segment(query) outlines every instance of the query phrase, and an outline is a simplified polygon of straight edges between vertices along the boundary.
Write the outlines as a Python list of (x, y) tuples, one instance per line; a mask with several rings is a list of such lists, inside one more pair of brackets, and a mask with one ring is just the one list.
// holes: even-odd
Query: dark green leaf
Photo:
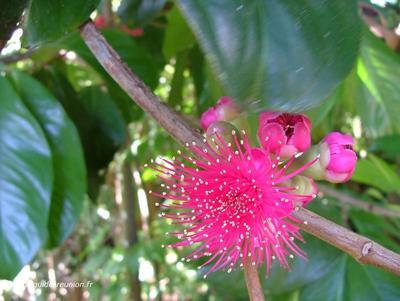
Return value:
[(305, 237), (306, 242), (304, 245), (300, 244), (298, 245), (307, 253), (308, 259), (307, 261), (297, 258), (292, 262), (290, 271), (285, 270), (277, 264), (274, 265), (269, 278), (265, 282), (265, 286), (272, 295), (285, 293), (302, 288), (305, 285), (313, 282), (323, 277), (333, 269), (335, 268), (336, 262), (341, 255), (341, 254), (338, 250), (315, 238), (307, 234)]
[(21, 72), (13, 72), (12, 79), (24, 103), (39, 122), (45, 134), (51, 148), (53, 156), (54, 180), (48, 224), (49, 234), (48, 239), (50, 248), (56, 246), (62, 243), (72, 231), (80, 215), (81, 210), (86, 189), (86, 173), (83, 153), (77, 130), (58, 101), (38, 82), (29, 76)]
[(332, 264), (333, 268), (322, 277), (316, 281), (306, 286), (301, 292), (299, 299), (299, 301), (342, 301), (343, 299), (346, 279), (345, 279), (347, 256), (343, 254), (336, 259)]
[(60, 38), (71, 32), (89, 18), (90, 13), (97, 7), (99, 0), (67, 0), (32, 0), (27, 15), (25, 26), (27, 36), (27, 40), (30, 45), (35, 45), (41, 43), (46, 42)]
[(397, 276), (373, 267), (360, 265), (352, 259), (348, 259), (346, 283), (345, 293), (346, 295), (345, 301), (395, 301), (400, 300), (399, 278)]
[(305, 110), (323, 101), (345, 77), (351, 69), (357, 55), (360, 27), (356, 1), (305, 1), (251, 0), (253, 1), (227, 0), (200, 1), (192, 0), (178, 0), (179, 5), (197, 37), (206, 55), (217, 73), (217, 77), (223, 84), (228, 94), (241, 102), (255, 102), (257, 109), (273, 108), (290, 111)]
[(374, 186), (386, 192), (396, 192), (400, 195), (400, 177), (392, 167), (388, 163), (381, 159), (369, 153), (369, 156), (365, 159), (360, 160), (357, 162), (356, 169), (352, 177), (352, 180), (358, 182)]
[(145, 25), (149, 22), (161, 11), (165, 4), (166, 0), (122, 0), (122, 1), (118, 9), (118, 14), (124, 22), (133, 22), (133, 24), (137, 26), (141, 26)]
[(382, 152), (383, 156), (394, 160), (395, 159), (399, 156), (400, 156), (400, 135), (392, 135), (388, 136), (385, 136), (374, 140), (373, 143), (370, 148), (370, 151), (375, 152)]
[(0, 179), (0, 256), (1, 260), (0, 279), (12, 279), (24, 265), (30, 261), (47, 238), (48, 217), (53, 181), (53, 174), (51, 152), (43, 132), (38, 123), (21, 101), (6, 78), (0, 76)]
[(98, 186), (102, 180), (98, 171), (105, 167), (112, 159), (119, 146), (124, 142), (125, 136), (124, 122), (120, 112), (109, 95), (102, 91), (100, 87), (94, 86), (83, 89), (80, 95), (75, 91), (64, 75), (60, 72), (59, 68), (54, 67), (43, 70), (36, 75), (54, 94), (61, 103), (68, 114), (73, 121), (78, 130), (84, 150), (85, 159), (88, 173), (89, 194), (93, 199), (97, 194)]

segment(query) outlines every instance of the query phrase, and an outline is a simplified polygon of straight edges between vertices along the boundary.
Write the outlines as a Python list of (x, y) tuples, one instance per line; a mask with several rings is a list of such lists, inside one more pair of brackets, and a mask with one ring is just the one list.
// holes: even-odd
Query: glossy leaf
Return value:
[(398, 157), (400, 156), (400, 135), (397, 134), (395, 135), (384, 136), (373, 141), (373, 143), (370, 148), (371, 151), (376, 152), (381, 152), (383, 156), (394, 160)]
[(364, 127), (369, 135), (375, 137), (396, 132), (400, 134), (400, 124), (398, 121), (400, 114), (400, 107), (398, 103), (398, 95), (400, 95), (400, 56), (392, 50), (388, 48), (384, 42), (366, 31), (363, 34), (360, 58), (357, 65), (357, 72), (362, 84), (362, 94), (356, 95), (357, 105)]
[(400, 194), (400, 177), (392, 167), (388, 163), (381, 159), (371, 154), (365, 159), (359, 160), (356, 165), (356, 169), (352, 177), (352, 180), (358, 182), (374, 186), (386, 192), (396, 192)]
[(53, 68), (47, 68), (47, 70), (43, 70), (36, 75), (53, 93), (62, 104), (65, 110), (73, 121), (78, 130), (83, 147), (88, 175), (88, 192), (92, 199), (96, 197), (101, 178), (98, 171), (105, 167), (112, 159), (119, 146), (125, 141), (125, 130), (122, 115), (109, 95), (102, 91), (100, 87), (94, 86), (83, 89), (79, 94), (75, 91), (58, 66), (53, 66)]
[(346, 280), (345, 276), (346, 270), (347, 256), (343, 254), (336, 259), (336, 260), (332, 262), (333, 268), (322, 277), (316, 281), (307, 286), (302, 290), (300, 294), (299, 301), (342, 301), (344, 296)]
[(53, 173), (51, 152), (43, 132), (39, 124), (20, 99), (7, 79), (0, 76), (0, 179), (0, 256), (1, 260), (0, 271), (0, 279), (13, 279), (22, 267), (30, 261), (47, 238), (48, 217), (53, 181)]
[(347, 268), (346, 287), (345, 291), (346, 295), (344, 299), (346, 301), (395, 301), (400, 300), (399, 278), (394, 275), (377, 268), (368, 266), (363, 266), (351, 259), (349, 259)]
[(75, 29), (88, 19), (90, 14), (97, 6), (100, 0), (87, 0), (83, 1), (79, 0), (32, 0), (28, 10), (25, 24), (25, 28), (27, 36), (27, 40), (30, 45), (34, 45), (54, 40), (62, 37), (69, 33)]
[[(303, 1), (254, 0), (250, 1), (230, 0), (199, 1), (193, 0), (177, 0), (179, 5), (191, 26), (209, 60), (212, 64), (218, 78), (224, 86), (228, 95), (243, 103), (253, 103), (258, 110), (269, 107), (288, 111), (305, 110), (323, 101), (345, 77), (351, 69), (357, 55), (360, 23), (357, 14), (356, 1)], [(255, 110), (250, 107), (245, 110)]]
[(306, 253), (308, 257), (308, 260), (304, 260), (300, 258), (296, 258), (291, 264), (291, 271), (285, 270), (277, 264), (274, 265), (270, 276), (266, 282), (265, 280), (265, 286), (270, 293), (277, 294), (286, 293), (295, 290), (300, 289), (304, 286), (317, 280), (323, 277), (333, 269), (335, 270), (336, 262), (341, 255), (339, 251), (323, 242), (307, 234), (305, 237), (306, 244), (298, 244)]
[(161, 10), (164, 7), (166, 0), (122, 0), (117, 12), (118, 14), (124, 22), (131, 22), (133, 21), (135, 25), (141, 26), (145, 25), (153, 19)]
[(45, 134), (51, 148), (53, 156), (54, 180), (49, 217), (48, 227), (49, 233), (48, 242), (50, 247), (56, 246), (62, 243), (72, 231), (79, 218), (86, 190), (86, 172), (83, 152), (77, 130), (59, 102), (41, 84), (31, 77), (21, 72), (13, 72), (12, 79), (24, 103), (39, 122)]

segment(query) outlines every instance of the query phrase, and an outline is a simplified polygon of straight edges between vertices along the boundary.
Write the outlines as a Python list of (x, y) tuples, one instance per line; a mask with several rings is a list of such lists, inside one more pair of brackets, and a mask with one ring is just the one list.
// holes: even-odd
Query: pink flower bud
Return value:
[(224, 96), (220, 98), (215, 106), (210, 108), (205, 112), (201, 116), (200, 122), (202, 129), (206, 131), (209, 126), (214, 122), (219, 121), (230, 121), (237, 117), (238, 113), (237, 106), (231, 98), (227, 96)]
[(299, 152), (304, 152), (310, 147), (311, 141), (311, 122), (305, 115), (275, 112), (266, 111), (260, 114), (259, 117), (259, 126), (257, 134), (262, 145), (266, 149), (275, 154), (286, 158), (290, 157)]
[(334, 183), (346, 182), (350, 179), (354, 171), (357, 160), (357, 156), (353, 149), (354, 143), (353, 138), (349, 135), (342, 134), (338, 132), (332, 132), (323, 139), (320, 145), (320, 163), (323, 168), (325, 168), (325, 179)]
[(122, 31), (126, 32), (129, 35), (133, 37), (139, 37), (144, 35), (144, 32), (143, 28), (139, 27), (132, 29), (127, 26), (128, 25), (123, 25), (122, 27)]
[(106, 23), (105, 17), (103, 15), (99, 15), (95, 20), (95, 25), (96, 27), (101, 29), (102, 28), (106, 27), (107, 24)]

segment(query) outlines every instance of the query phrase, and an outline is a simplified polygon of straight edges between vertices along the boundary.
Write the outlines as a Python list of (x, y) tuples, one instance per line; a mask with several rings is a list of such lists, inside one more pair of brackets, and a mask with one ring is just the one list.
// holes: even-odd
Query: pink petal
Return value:
[(226, 106), (228, 105), (230, 106), (235, 105), (234, 101), (228, 96), (222, 96), (218, 101), (216, 105), (216, 107), (222, 106)]
[(311, 143), (311, 134), (309, 129), (306, 124), (299, 122), (295, 124), (293, 134), (291, 138), (288, 142), (289, 145), (293, 145), (299, 152), (303, 152), (307, 150), (310, 147)]
[(259, 114), (259, 127), (263, 127), (264, 126), (268, 123), (279, 117), (282, 114), (278, 112), (266, 111)]
[(271, 161), (263, 149), (259, 148), (252, 148), (249, 155), (250, 155), (252, 159), (252, 163), (256, 170), (263, 170), (263, 169), (267, 171), (270, 169), (272, 163), (271, 162)]
[(347, 181), (351, 178), (352, 173), (336, 173), (332, 171), (327, 170), (325, 176), (327, 181), (331, 182), (332, 183), (343, 183)]
[(329, 144), (351, 145), (353, 146), (354, 144), (354, 140), (352, 136), (350, 135), (343, 134), (339, 132), (332, 132), (326, 136), (323, 141), (327, 142)]
[(338, 173), (347, 173), (352, 171), (355, 167), (355, 165), (357, 161), (357, 157), (354, 151), (350, 150), (343, 150), (339, 153), (335, 154), (331, 154), (329, 163), (327, 167), (328, 170)]
[(265, 149), (275, 153), (278, 153), (283, 145), (286, 144), (286, 138), (285, 133), (281, 125), (277, 123), (270, 123), (265, 126), (258, 132), (258, 136), (260, 140), (261, 144)]
[(202, 114), (200, 121), (201, 128), (204, 130), (208, 130), (207, 129), (213, 122), (218, 121), (218, 115), (214, 107), (212, 107), (210, 108)]

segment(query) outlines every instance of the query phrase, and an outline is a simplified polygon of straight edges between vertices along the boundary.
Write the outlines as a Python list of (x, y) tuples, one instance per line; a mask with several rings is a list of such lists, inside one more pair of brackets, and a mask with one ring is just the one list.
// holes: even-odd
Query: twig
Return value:
[(396, 218), (400, 218), (400, 212), (392, 210), (357, 199), (345, 193), (336, 190), (326, 185), (322, 184), (318, 184), (318, 190), (326, 195), (334, 198), (345, 204), (351, 205), (372, 213), (383, 216)]
[(257, 268), (251, 264), (251, 260), (247, 260), (244, 265), (244, 269), (245, 279), (250, 301), (265, 301), (265, 300), (262, 288), (260, 282), (258, 274)]
[(391, 272), (400, 276), (400, 255), (392, 251), (387, 249), (374, 241), (355, 233), (308, 210), (303, 208), (300, 208), (292, 214), (303, 223), (298, 225), (305, 231), (323, 240), (347, 253), (360, 263), (372, 265)]
[[(184, 119), (160, 102), (160, 99), (151, 92), (146, 86), (121, 60), (116, 52), (96, 29), (92, 22), (88, 22), (81, 27), (81, 33), (82, 37), (97, 59), (102, 64), (105, 69), (139, 106), (151, 116), (173, 137), (180, 143), (184, 145), (189, 142), (196, 142), (197, 144), (204, 145), (200, 134), (188, 126)], [(325, 219), (305, 209), (301, 209), (293, 214), (303, 222), (300, 226), (302, 229), (346, 252), (362, 263), (375, 265), (399, 275), (400, 275), (400, 255), (393, 252), (366, 238), (356, 234), (347, 229)]]

